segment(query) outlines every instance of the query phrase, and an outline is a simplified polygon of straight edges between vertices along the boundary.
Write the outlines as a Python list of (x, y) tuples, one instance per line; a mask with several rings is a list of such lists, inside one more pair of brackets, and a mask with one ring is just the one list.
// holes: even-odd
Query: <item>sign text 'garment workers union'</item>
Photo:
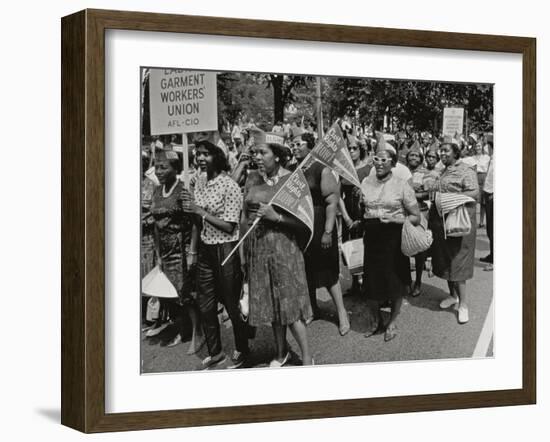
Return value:
[(177, 69), (163, 69), (155, 68), (150, 70), (149, 78), (151, 129), (151, 134), (155, 135), (209, 131), (217, 129), (217, 95), (216, 72), (193, 71)]
[(464, 108), (449, 108), (444, 108), (443, 117), (443, 126), (442, 130), (443, 136), (455, 137), (459, 134), (463, 134), (464, 116)]

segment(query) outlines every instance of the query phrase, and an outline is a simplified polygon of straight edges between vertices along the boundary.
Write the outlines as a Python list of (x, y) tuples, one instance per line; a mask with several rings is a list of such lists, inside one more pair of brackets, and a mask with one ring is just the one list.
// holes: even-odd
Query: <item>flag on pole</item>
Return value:
[(309, 186), (302, 170), (298, 168), (286, 181), (271, 201), (272, 204), (282, 208), (297, 218), (308, 227), (310, 234), (308, 245), (313, 236), (314, 209)]
[(338, 122), (335, 122), (311, 152), (312, 157), (326, 166), (342, 177), (346, 179), (358, 187), (360, 187), (360, 184), (357, 173), (349, 152), (347, 148), (346, 141), (339, 126)]

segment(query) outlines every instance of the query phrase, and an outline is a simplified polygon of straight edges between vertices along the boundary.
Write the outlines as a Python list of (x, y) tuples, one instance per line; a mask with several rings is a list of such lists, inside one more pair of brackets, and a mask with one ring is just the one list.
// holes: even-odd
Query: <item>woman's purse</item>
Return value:
[(401, 245), (401, 251), (405, 256), (412, 257), (429, 249), (433, 241), (432, 232), (427, 227), (427, 223), (424, 217), (421, 215), (421, 222), (419, 226), (415, 226), (406, 218), (402, 228)]
[(363, 272), (364, 248), (363, 239), (359, 238), (360, 239), (355, 239), (344, 242), (341, 247), (344, 263), (348, 268), (349, 272), (353, 275), (360, 274)]
[(445, 231), (447, 237), (460, 237), (465, 236), (469, 234), (471, 230), (471, 222), (466, 206), (462, 204), (449, 212), (445, 220)]
[(465, 204), (477, 202), (471, 197), (458, 193), (441, 193), (441, 183), (439, 180), (439, 191), (435, 197), (435, 202), (436, 208), (443, 220), (445, 238), (450, 237), (460, 237), (468, 235), (471, 230), (471, 221)]
[(239, 309), (243, 320), (246, 322), (248, 318), (249, 312), (249, 286), (247, 282), (245, 282), (242, 286), (240, 299), (239, 302)]

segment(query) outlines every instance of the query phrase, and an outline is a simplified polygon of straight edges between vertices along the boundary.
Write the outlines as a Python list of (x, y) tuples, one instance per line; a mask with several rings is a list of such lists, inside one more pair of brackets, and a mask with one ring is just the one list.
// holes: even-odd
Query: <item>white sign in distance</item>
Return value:
[(443, 115), (443, 127), (442, 131), (444, 136), (454, 137), (458, 134), (463, 134), (464, 116), (464, 108), (444, 108)]
[(150, 112), (151, 134), (156, 135), (197, 132), (217, 130), (217, 93), (216, 72), (193, 71), (178, 69), (170, 69), (152, 68), (149, 74)]

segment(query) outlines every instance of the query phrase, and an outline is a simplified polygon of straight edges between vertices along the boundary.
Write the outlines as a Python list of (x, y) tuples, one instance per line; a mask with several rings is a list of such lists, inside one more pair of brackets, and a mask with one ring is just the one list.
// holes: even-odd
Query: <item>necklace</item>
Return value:
[(168, 192), (166, 193), (165, 189), (166, 187), (167, 186), (163, 185), (162, 190), (162, 196), (165, 198), (169, 197), (172, 193), (176, 186), (178, 182), (177, 178), (174, 183)]
[(271, 187), (276, 185), (279, 181), (281, 174), (281, 169), (280, 167), (276, 174), (272, 177), (271, 178), (269, 177), (264, 173), (263, 172), (262, 176), (266, 184)]

